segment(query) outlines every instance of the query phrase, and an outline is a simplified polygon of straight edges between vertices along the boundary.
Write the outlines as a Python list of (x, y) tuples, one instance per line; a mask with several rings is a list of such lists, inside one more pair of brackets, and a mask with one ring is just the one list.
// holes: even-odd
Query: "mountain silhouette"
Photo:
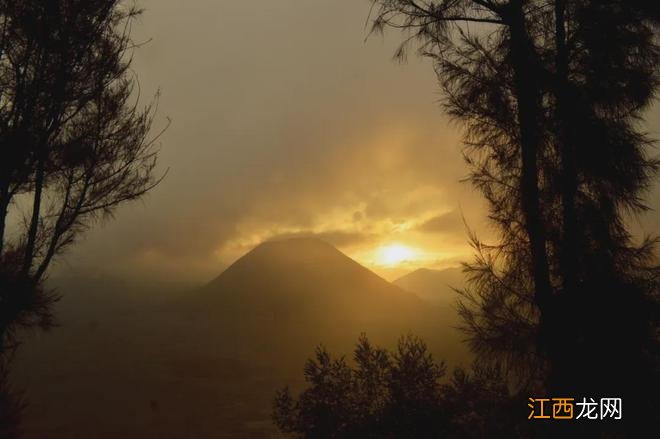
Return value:
[(437, 270), (422, 268), (407, 274), (392, 282), (403, 289), (416, 294), (421, 298), (427, 301), (437, 304), (450, 306), (454, 304), (457, 298), (457, 294), (453, 288), (462, 288), (465, 284), (465, 277), (462, 268), (450, 268), (441, 270)]
[(201, 293), (207, 300), (228, 306), (250, 307), (252, 311), (264, 311), (269, 313), (295, 311), (292, 307), (301, 308), (324, 306), (336, 311), (344, 310), (355, 316), (361, 314), (372, 316), (379, 313), (397, 310), (402, 312), (423, 306), (418, 297), (388, 282), (325, 242), (314, 238), (293, 238), (285, 240), (269, 241), (261, 244), (235, 262), (219, 276), (202, 289)]
[(348, 347), (362, 331), (379, 340), (390, 342), (408, 332), (423, 334), (436, 331), (429, 329), (439, 324), (433, 308), (412, 293), (390, 283), (347, 256), (328, 243), (314, 238), (293, 238), (262, 243), (239, 259), (216, 278), (194, 294), (195, 321), (214, 322), (215, 327), (208, 329), (232, 336), (234, 355), (249, 355), (256, 351), (278, 353), (298, 348), (307, 353), (319, 343), (339, 348)]

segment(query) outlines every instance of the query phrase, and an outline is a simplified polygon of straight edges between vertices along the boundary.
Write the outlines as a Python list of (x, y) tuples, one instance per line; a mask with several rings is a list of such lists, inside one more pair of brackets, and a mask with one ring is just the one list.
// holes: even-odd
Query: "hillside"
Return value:
[(308, 238), (298, 238), (263, 243), (242, 257), (200, 291), (196, 300), (203, 302), (206, 309), (212, 304), (220, 308), (212, 311), (242, 310), (252, 315), (257, 314), (269, 315), (275, 318), (291, 318), (310, 310), (323, 310), (327, 318), (331, 318), (333, 312), (337, 318), (350, 318), (358, 320), (368, 320), (394, 316), (385, 314), (392, 313), (400, 315), (422, 309), (424, 305), (418, 297), (386, 281), (325, 242)]
[(457, 294), (453, 288), (462, 288), (465, 284), (465, 278), (461, 268), (450, 268), (442, 270), (420, 269), (416, 270), (392, 282), (403, 289), (416, 294), (421, 298), (427, 301), (437, 304), (450, 306), (454, 304), (457, 298)]
[(322, 342), (332, 347), (346, 348), (363, 332), (383, 341), (392, 342), (400, 335), (409, 332), (428, 334), (436, 324), (431, 308), (415, 295), (386, 281), (325, 242), (307, 237), (263, 243), (239, 259), (213, 281), (191, 296), (191, 302), (196, 320), (207, 321), (210, 325), (209, 330), (218, 330), (231, 336), (236, 355), (249, 355), (257, 350), (262, 354), (268, 352), (280, 356), (282, 350), (308, 353), (316, 345)]

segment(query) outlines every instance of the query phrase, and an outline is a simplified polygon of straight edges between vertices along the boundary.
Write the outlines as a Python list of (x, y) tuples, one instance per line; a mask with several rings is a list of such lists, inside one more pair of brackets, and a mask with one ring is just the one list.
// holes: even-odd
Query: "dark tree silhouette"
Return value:
[(317, 349), (315, 359), (310, 359), (305, 366), (305, 376), (308, 386), (296, 400), (287, 387), (278, 392), (275, 399), (273, 416), (275, 423), (283, 432), (295, 433), (304, 437), (324, 438), (335, 437), (438, 437), (442, 432), (444, 418), (440, 417), (441, 391), (440, 379), (445, 373), (444, 364), (435, 362), (423, 341), (410, 335), (400, 339), (396, 350), (392, 353), (372, 345), (363, 334), (355, 348), (352, 365), (344, 358), (333, 359), (322, 346)]
[[(419, 52), (436, 60), (437, 73), (447, 93), (446, 106), (450, 114), (468, 123), (467, 145), (482, 150), (491, 145), (494, 154), (482, 158), (476, 184), (483, 186), (495, 170), (490, 167), (509, 168), (497, 173), (514, 182), (501, 182), (515, 190), (515, 208), (521, 217), (516, 225), (521, 227), (529, 246), (534, 287), (534, 300), (540, 309), (547, 308), (552, 290), (540, 199), (540, 186), (539, 158), (543, 152), (543, 133), (541, 129), (545, 115), (542, 105), (543, 93), (541, 83), (543, 76), (542, 60), (534, 45), (533, 36), (533, 22), (537, 13), (531, 2), (520, 0), (501, 2), (485, 0), (433, 1), (398, 0), (374, 0), (374, 4), (378, 6), (373, 25), (373, 31), (382, 32), (386, 26), (405, 30), (411, 33), (395, 54), (402, 58), (411, 44), (419, 44)], [(472, 33), (469, 25), (481, 25), (480, 31)], [(497, 204), (505, 203), (505, 199), (493, 200)], [(542, 319), (540, 325), (542, 330), (545, 325)], [(483, 187), (488, 193), (493, 189)]]
[(469, 371), (459, 368), (447, 380), (444, 364), (435, 362), (423, 341), (411, 335), (401, 338), (396, 349), (392, 352), (373, 346), (364, 334), (357, 343), (352, 360), (348, 361), (343, 357), (335, 359), (322, 347), (317, 348), (315, 359), (309, 359), (304, 369), (307, 386), (296, 399), (287, 388), (280, 390), (275, 397), (273, 415), (275, 423), (282, 432), (308, 438), (437, 438), (524, 437), (532, 432), (530, 423), (521, 424), (511, 419), (510, 412), (525, 407), (525, 402), (515, 398), (504, 383), (504, 376), (499, 368), (476, 362)]
[[(659, 15), (657, 9), (638, 2), (608, 1), (604, 2), (562, 1), (554, 4), (555, 37), (545, 50), (555, 58), (554, 65), (548, 60), (549, 77), (547, 87), (553, 112), (549, 135), (557, 161), (550, 161), (551, 188), (557, 188), (547, 227), (553, 235), (556, 285), (554, 318), (557, 335), (549, 339), (549, 353), (553, 361), (554, 387), (582, 387), (593, 391), (603, 387), (604, 376), (625, 372), (643, 376), (648, 367), (640, 357), (650, 347), (648, 343), (654, 319), (649, 312), (657, 299), (657, 269), (652, 257), (654, 240), (648, 240), (640, 246), (633, 245), (625, 222), (627, 214), (645, 210), (642, 196), (655, 174), (658, 162), (648, 157), (651, 142), (639, 128), (638, 122), (653, 98), (658, 82), (658, 47), (654, 44)], [(597, 364), (607, 364), (601, 374), (590, 372)], [(583, 364), (587, 369), (576, 372), (576, 364)]]
[(627, 218), (645, 209), (642, 197), (656, 172), (657, 162), (649, 156), (651, 143), (638, 124), (653, 98), (658, 82), (658, 7), (637, 1), (522, 1), (440, 1), (376, 0), (375, 31), (390, 26), (410, 33), (397, 56), (402, 57), (410, 44), (417, 44), (421, 53), (432, 58), (446, 97), (444, 104), (449, 113), (466, 124), (466, 158), (474, 170), (469, 179), (483, 192), (490, 205), (490, 216), (500, 230), (500, 242), (488, 247), (473, 236), (477, 259), (466, 266), (471, 282), (460, 310), (473, 348), (482, 359), (501, 366), (518, 389), (579, 394), (613, 393), (626, 397), (635, 406), (628, 411), (631, 418), (654, 419), (651, 408), (657, 377), (657, 312), (659, 280), (652, 238), (636, 246), (627, 228)]
[[(17, 343), (17, 334), (22, 329), (37, 326), (48, 328), (53, 325), (52, 304), (58, 298), (41, 283), (53, 259), (79, 238), (82, 233), (97, 221), (110, 216), (119, 204), (139, 198), (159, 182), (154, 175), (156, 160), (155, 136), (149, 137), (155, 109), (155, 100), (143, 107), (140, 103), (137, 81), (130, 69), (133, 49), (137, 46), (130, 38), (131, 23), (142, 11), (120, 0), (0, 0), (0, 435), (7, 437), (14, 435), (22, 406), (9, 390), (6, 372)], [(9, 218), (20, 219), (10, 224)]]
[[(69, 246), (97, 220), (111, 215), (115, 207), (126, 201), (139, 198), (155, 185), (154, 172), (156, 153), (154, 139), (149, 137), (155, 107), (153, 103), (141, 109), (136, 81), (130, 69), (132, 51), (136, 47), (130, 37), (131, 24), (141, 11), (117, 0), (61, 0), (49, 2), (20, 0), (0, 1), (0, 178), (0, 342), (5, 349), (11, 346), (16, 327), (38, 325), (46, 327), (53, 323), (49, 308), (55, 297), (40, 284), (53, 258)], [(30, 208), (21, 222), (10, 228), (6, 221), (13, 213), (20, 215), (24, 207)]]

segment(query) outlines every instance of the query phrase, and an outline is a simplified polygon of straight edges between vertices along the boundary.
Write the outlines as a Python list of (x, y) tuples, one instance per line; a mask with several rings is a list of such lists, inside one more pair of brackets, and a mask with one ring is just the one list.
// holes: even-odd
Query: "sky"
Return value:
[[(402, 36), (393, 32), (368, 38), (369, 0), (194, 0), (142, 0), (145, 13), (132, 27), (136, 42), (148, 42), (136, 51), (133, 68), (144, 98), (162, 90), (154, 130), (172, 123), (161, 138), (159, 170), (168, 174), (162, 183), (140, 202), (120, 208), (113, 219), (95, 228), (56, 266), (56, 272), (83, 270), (122, 276), (171, 277), (201, 284), (213, 278), (231, 263), (263, 240), (293, 236), (319, 236), (350, 256), (390, 280), (418, 268), (446, 268), (470, 259), (472, 253), (467, 243), (466, 224), (486, 239), (492, 236), (481, 196), (462, 180), (468, 172), (461, 155), (460, 126), (443, 115), (438, 84), (429, 61), (412, 56), (402, 65), (391, 58)], [(654, 212), (634, 223), (638, 232), (660, 233), (660, 215)], [(660, 126), (660, 111), (653, 110), (649, 116), (649, 130)], [(652, 205), (660, 205), (660, 192), (657, 185), (649, 195)]]

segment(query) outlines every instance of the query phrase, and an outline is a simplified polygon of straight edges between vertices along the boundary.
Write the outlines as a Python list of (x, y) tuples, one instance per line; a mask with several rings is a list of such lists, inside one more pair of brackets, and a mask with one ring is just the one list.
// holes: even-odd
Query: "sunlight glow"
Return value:
[(392, 244), (381, 247), (376, 251), (377, 262), (382, 265), (387, 266), (393, 266), (415, 259), (418, 253), (413, 249), (404, 245), (396, 244)]

